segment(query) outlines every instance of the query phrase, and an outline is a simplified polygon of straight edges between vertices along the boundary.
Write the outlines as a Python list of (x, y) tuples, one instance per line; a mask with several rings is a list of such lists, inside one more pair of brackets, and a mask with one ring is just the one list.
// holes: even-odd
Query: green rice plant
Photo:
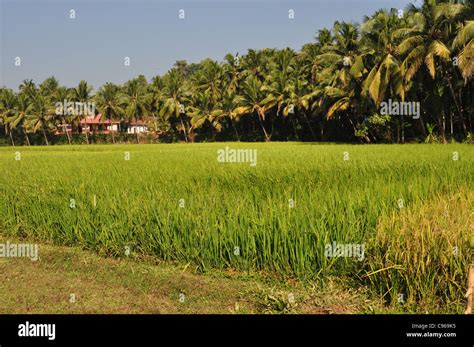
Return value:
[[(468, 144), (380, 145), (323, 145), (292, 143), (213, 143), (197, 144), (61, 146), (0, 149), (0, 232), (5, 235), (13, 235), (65, 245), (78, 245), (105, 255), (124, 257), (127, 248), (133, 256), (154, 256), (164, 261), (191, 262), (202, 271), (218, 268), (232, 268), (243, 271), (261, 271), (308, 280), (324, 279), (331, 275), (358, 279), (371, 272), (369, 283), (380, 292), (393, 294), (400, 290), (413, 294), (412, 298), (423, 298), (432, 294), (436, 280), (435, 272), (419, 274), (413, 286), (411, 275), (398, 269), (382, 270), (388, 266), (406, 267), (405, 259), (428, 241), (409, 247), (396, 243), (403, 233), (403, 219), (408, 210), (416, 218), (439, 219), (439, 214), (426, 215), (427, 211), (418, 207), (433, 199), (473, 190), (474, 148)], [(435, 292), (437, 296), (454, 298), (463, 284), (460, 270), (466, 259), (431, 259), (424, 267), (443, 265), (446, 287)], [(247, 163), (221, 163), (217, 161), (217, 151), (226, 147), (258, 150), (258, 164), (253, 168)], [(349, 257), (326, 257), (325, 246), (333, 242), (348, 244), (366, 244), (367, 253), (361, 262)], [(429, 245), (441, 255), (461, 231), (446, 227), (444, 234), (430, 233)], [(394, 256), (390, 261), (384, 258), (384, 251)], [(394, 217), (401, 217), (401, 221), (388, 223)], [(467, 209), (467, 199), (458, 208)], [(389, 225), (387, 231), (381, 232), (381, 225)], [(124, 160), (124, 152), (129, 152), (130, 160)], [(21, 155), (21, 160), (15, 160), (17, 150)], [(428, 260), (420, 256), (412, 261)], [(348, 160), (344, 160), (344, 152), (348, 152)]]
[[(373, 236), (370, 242), (366, 277), (373, 287), (386, 297), (389, 302), (395, 305), (400, 304), (427, 306), (439, 301), (446, 305), (460, 305), (465, 292), (465, 284), (467, 280), (467, 270), (471, 257), (470, 240), (474, 235), (473, 213), (474, 201), (474, 190), (458, 192), (448, 196), (440, 196), (400, 213), (395, 212), (382, 218), (379, 223), (377, 232)], [(400, 303), (399, 297), (404, 298)]]

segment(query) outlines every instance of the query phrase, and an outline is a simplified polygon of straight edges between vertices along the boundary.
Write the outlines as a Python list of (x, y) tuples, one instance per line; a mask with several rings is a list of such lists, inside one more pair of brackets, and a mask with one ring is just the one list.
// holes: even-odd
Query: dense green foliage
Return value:
[[(94, 102), (104, 118), (126, 122), (144, 120), (151, 130), (151, 140), (158, 138), (162, 141), (208, 141), (241, 140), (246, 141), (275, 140), (393, 142), (417, 141), (442, 142), (449, 140), (472, 140), (473, 127), (474, 13), (473, 1), (445, 0), (425, 0), (421, 6), (409, 5), (403, 13), (395, 9), (377, 11), (360, 25), (337, 21), (331, 29), (319, 30), (314, 43), (305, 44), (298, 53), (290, 49), (249, 50), (244, 56), (227, 54), (221, 63), (208, 59), (194, 65), (179, 60), (172, 69), (163, 76), (156, 76), (149, 83), (143, 75), (133, 79), (121, 86), (106, 82), (94, 95), (91, 87), (84, 80), (75, 88), (63, 88), (53, 76), (37, 86), (30, 80), (24, 80), (18, 93), (3, 87), (0, 92), (0, 111), (5, 141), (28, 144), (34, 132), (42, 135), (34, 138), (34, 143), (48, 144), (51, 131), (67, 123), (77, 128), (81, 116), (56, 116), (53, 105), (66, 99), (75, 102)], [(381, 103), (390, 99), (394, 101), (419, 102), (421, 110), (419, 119), (380, 114)]]

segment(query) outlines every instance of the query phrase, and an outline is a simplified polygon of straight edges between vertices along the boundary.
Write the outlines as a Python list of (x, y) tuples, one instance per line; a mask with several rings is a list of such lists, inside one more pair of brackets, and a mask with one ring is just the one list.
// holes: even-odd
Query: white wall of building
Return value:
[(143, 125), (129, 125), (127, 131), (127, 133), (132, 134), (140, 133), (144, 133), (148, 131), (147, 127)]

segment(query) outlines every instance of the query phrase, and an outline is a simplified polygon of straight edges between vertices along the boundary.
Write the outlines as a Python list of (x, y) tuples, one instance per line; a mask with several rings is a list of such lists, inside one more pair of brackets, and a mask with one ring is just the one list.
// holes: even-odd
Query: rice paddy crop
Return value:
[[(0, 233), (66, 245), (77, 244), (107, 256), (151, 255), (163, 260), (193, 263), (202, 270), (231, 267), (244, 271), (260, 270), (303, 279), (323, 279), (330, 275), (351, 277), (367, 283), (384, 294), (394, 295), (400, 291), (416, 299), (424, 289), (431, 292), (438, 282), (447, 287), (434, 292), (438, 297), (455, 298), (465, 287), (464, 271), (469, 259), (470, 223), (448, 223), (442, 232), (430, 229), (419, 221), (425, 218), (457, 220), (458, 216), (472, 220), (474, 147), (467, 145), (320, 145), (289, 143), (215, 143), (203, 144), (71, 146), (70, 147), (0, 148)], [(244, 149), (257, 149), (258, 164), (219, 162), (216, 154), (226, 146)], [(326, 257), (325, 246), (332, 243), (365, 245), (365, 257), (360, 261), (351, 257)], [(438, 205), (457, 194), (464, 196), (446, 216), (441, 213), (429, 213), (433, 200)], [(459, 246), (459, 257), (449, 256), (453, 246)], [(446, 281), (441, 281), (435, 276), (445, 276)]]

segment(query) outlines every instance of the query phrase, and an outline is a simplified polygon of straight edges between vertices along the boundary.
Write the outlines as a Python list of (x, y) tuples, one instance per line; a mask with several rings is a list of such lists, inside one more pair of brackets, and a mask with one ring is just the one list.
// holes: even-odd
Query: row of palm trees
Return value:
[[(128, 122), (141, 120), (146, 122), (153, 133), (183, 141), (218, 140), (323, 140), (361, 140), (367, 142), (404, 142), (407, 136), (414, 139), (461, 139), (471, 136), (473, 131), (474, 6), (472, 1), (438, 0), (425, 0), (420, 7), (410, 4), (403, 13), (395, 9), (377, 11), (360, 25), (336, 21), (333, 28), (320, 30), (312, 43), (305, 44), (298, 53), (288, 48), (280, 50), (276, 49), (250, 50), (243, 56), (228, 54), (221, 63), (208, 59), (196, 64), (179, 61), (164, 76), (156, 76), (149, 83), (143, 75), (133, 79), (121, 86), (111, 83), (101, 86), (94, 95), (91, 87), (84, 80), (75, 88), (62, 87), (53, 76), (37, 86), (29, 79), (20, 84), (18, 94), (7, 88), (0, 89), (0, 113), (5, 135), (14, 143), (14, 134), (22, 133), (29, 144), (28, 133), (41, 132), (47, 145), (49, 132), (69, 124), (78, 128), (81, 117), (77, 115), (55, 115), (53, 105), (66, 99), (73, 102), (94, 102), (98, 111), (107, 119)], [(380, 104), (388, 99), (420, 102), (422, 112), (418, 119), (380, 114)]]

